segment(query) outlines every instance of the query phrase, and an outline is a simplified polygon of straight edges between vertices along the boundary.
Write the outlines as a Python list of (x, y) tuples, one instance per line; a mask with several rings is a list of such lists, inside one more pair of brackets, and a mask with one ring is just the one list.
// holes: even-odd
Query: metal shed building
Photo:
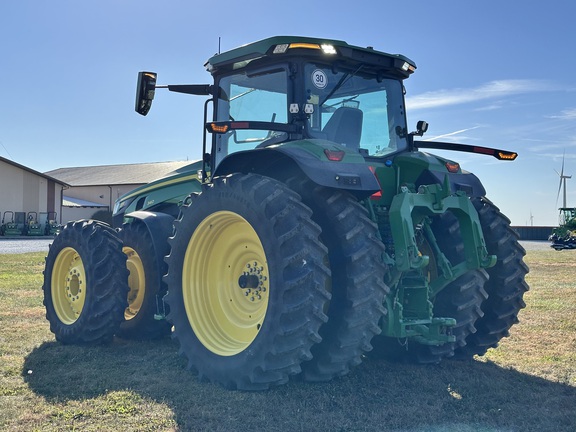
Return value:
[(60, 221), (63, 190), (69, 187), (65, 181), (53, 177), (48, 174), (44, 174), (0, 156), (0, 211), (2, 215), (7, 211), (28, 213), (33, 212), (41, 213), (54, 212), (58, 213), (58, 221)]

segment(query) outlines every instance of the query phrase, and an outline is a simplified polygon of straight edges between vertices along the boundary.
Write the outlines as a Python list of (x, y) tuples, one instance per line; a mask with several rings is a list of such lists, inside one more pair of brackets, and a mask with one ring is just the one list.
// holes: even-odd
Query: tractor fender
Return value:
[(318, 185), (336, 189), (346, 190), (361, 199), (371, 195), (380, 190), (378, 181), (366, 162), (360, 163), (338, 162), (321, 160), (317, 157), (302, 149), (295, 147), (274, 147), (233, 153), (224, 158), (215, 171), (213, 176), (221, 176), (237, 172), (256, 173), (283, 181), (295, 175), (303, 175)]
[(154, 250), (157, 262), (162, 263), (164, 260), (164, 254), (162, 245), (166, 243), (168, 238), (173, 234), (173, 225), (174, 217), (164, 213), (144, 211), (135, 211), (125, 215), (125, 218), (131, 219), (133, 220), (126, 223), (143, 223), (147, 228), (153, 243)]

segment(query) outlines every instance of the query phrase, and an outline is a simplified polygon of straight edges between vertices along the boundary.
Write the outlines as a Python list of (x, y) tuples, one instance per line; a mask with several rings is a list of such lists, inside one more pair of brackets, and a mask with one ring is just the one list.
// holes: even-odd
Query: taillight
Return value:
[(379, 180), (376, 174), (376, 170), (375, 167), (371, 166), (369, 166), (370, 171), (374, 174), (379, 185), (381, 190), (371, 195), (370, 199), (374, 200), (378, 200), (382, 198), (382, 188)]
[(334, 150), (324, 149), (324, 152), (329, 161), (333, 161), (340, 162), (344, 158), (345, 152), (340, 150)]

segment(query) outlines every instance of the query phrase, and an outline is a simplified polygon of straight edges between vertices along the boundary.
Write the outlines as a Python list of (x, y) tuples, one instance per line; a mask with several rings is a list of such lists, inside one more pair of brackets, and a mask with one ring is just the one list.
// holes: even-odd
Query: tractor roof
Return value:
[(214, 75), (222, 72), (241, 69), (253, 61), (267, 57), (275, 60), (288, 55), (304, 57), (320, 58), (331, 63), (338, 61), (350, 64), (362, 64), (369, 69), (385, 71), (397, 75), (401, 78), (407, 78), (416, 68), (415, 62), (400, 54), (391, 54), (375, 50), (371, 47), (364, 48), (350, 45), (343, 41), (337, 40), (313, 38), (297, 36), (277, 36), (250, 43), (212, 57), (206, 63), (207, 69)]

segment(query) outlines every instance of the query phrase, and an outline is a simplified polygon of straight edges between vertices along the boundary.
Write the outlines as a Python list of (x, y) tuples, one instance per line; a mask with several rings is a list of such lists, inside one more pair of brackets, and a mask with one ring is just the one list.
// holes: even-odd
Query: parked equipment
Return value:
[(205, 63), (215, 82), (209, 85), (156, 85), (156, 73), (140, 72), (135, 111), (146, 116), (157, 88), (208, 97), (204, 111), (205, 134), (201, 161), (118, 198), (114, 208), (114, 228), (93, 220), (70, 222), (57, 235), (46, 259), (43, 290), (50, 328), (62, 343), (98, 343), (114, 337), (153, 338), (173, 332), (190, 367), (203, 378), (231, 388), (258, 390), (285, 383), (296, 373), (308, 381), (326, 381), (347, 374), (376, 343), (391, 351), (401, 343), (406, 357), (422, 362), (436, 362), (455, 355), (469, 358), (497, 345), (517, 320), (526, 290), (524, 252), (509, 221), (487, 197), (479, 178), (461, 168), (458, 163), (420, 150), (428, 147), (490, 155), (500, 160), (515, 160), (517, 153), (484, 147), (416, 140), (426, 132), (427, 122), (419, 121), (415, 132), (407, 130), (403, 83), (417, 68), (410, 59), (339, 41), (298, 37), (273, 37), (213, 56)]
[(26, 219), (26, 222), (23, 234), (29, 236), (40, 236), (44, 235), (44, 230), (38, 219), (38, 212), (28, 212)]
[(53, 236), (57, 233), (59, 229), (59, 225), (57, 221), (57, 212), (41, 212), (39, 216), (39, 221), (43, 228), (43, 235), (48, 236)]
[(558, 251), (569, 249), (576, 249), (576, 208), (566, 208), (559, 208), (559, 226), (555, 228), (549, 238), (552, 243), (551, 247)]
[(0, 229), (0, 234), (4, 236), (18, 236), (23, 235), (25, 224), (24, 225), (25, 214), (26, 213), (22, 212), (5, 211), (2, 218), (2, 223)]

